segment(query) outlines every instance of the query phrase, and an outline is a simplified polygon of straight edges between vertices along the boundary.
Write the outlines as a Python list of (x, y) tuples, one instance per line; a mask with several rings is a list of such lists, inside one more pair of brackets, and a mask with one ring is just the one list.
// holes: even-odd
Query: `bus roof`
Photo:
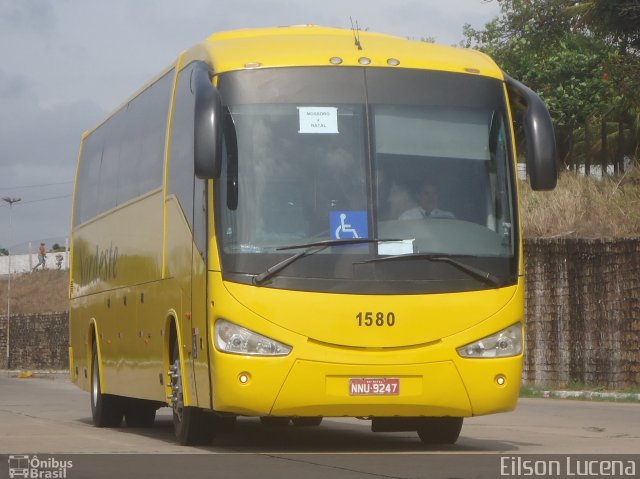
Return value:
[[(186, 57), (205, 55), (211, 60), (215, 73), (253, 68), (332, 65), (331, 59), (343, 66), (358, 66), (368, 59), (370, 67), (390, 67), (428, 69), (483, 75), (503, 79), (502, 70), (487, 56), (474, 50), (444, 46), (387, 35), (362, 31), (357, 33), (361, 49), (356, 44), (356, 35), (353, 30), (304, 25), (286, 27), (237, 30), (213, 34), (191, 51), (186, 52)], [(394, 61), (400, 62), (393, 66)]]
[[(230, 71), (261, 68), (300, 66), (363, 66), (360, 59), (367, 58), (371, 67), (408, 68), (447, 71), (493, 77), (503, 81), (505, 75), (490, 57), (476, 50), (443, 46), (427, 42), (410, 40), (394, 36), (364, 31), (359, 31), (357, 35), (362, 49), (358, 49), (355, 41), (356, 35), (353, 30), (308, 25), (253, 29), (242, 29), (215, 33), (202, 42), (183, 52), (178, 63), (180, 70), (194, 60), (204, 60), (212, 66), (216, 74)], [(174, 62), (159, 73), (111, 112), (98, 124), (83, 134), (83, 139), (111, 116), (162, 76), (175, 67)], [(340, 58), (340, 64), (332, 64), (331, 58)], [(400, 63), (394, 66), (389, 63), (392, 58)]]

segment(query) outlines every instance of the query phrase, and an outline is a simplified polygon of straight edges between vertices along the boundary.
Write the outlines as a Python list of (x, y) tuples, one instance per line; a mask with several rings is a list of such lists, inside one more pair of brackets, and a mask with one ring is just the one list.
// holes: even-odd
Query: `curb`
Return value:
[(640, 393), (628, 393), (608, 392), (586, 391), (572, 391), (560, 390), (556, 391), (548, 390), (544, 390), (542, 393), (542, 398), (571, 399), (602, 400), (627, 401), (630, 402), (640, 402)]
[(69, 370), (33, 370), (35, 371), (27, 370), (8, 370), (0, 370), (0, 375), (5, 375), (12, 378), (37, 378), (60, 379), (69, 379)]

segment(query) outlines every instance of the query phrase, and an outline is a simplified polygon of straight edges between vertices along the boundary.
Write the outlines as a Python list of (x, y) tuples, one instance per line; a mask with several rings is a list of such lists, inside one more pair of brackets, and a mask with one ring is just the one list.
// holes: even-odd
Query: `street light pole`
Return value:
[(7, 320), (6, 343), (6, 366), (7, 370), (10, 369), (10, 313), (11, 277), (11, 253), (8, 249), (11, 243), (12, 223), (12, 207), (14, 203), (21, 201), (21, 198), (4, 197), (1, 199), (9, 204), (9, 238), (7, 246), (7, 250), (9, 258), (8, 266), (9, 266), (8, 270), (7, 303)]

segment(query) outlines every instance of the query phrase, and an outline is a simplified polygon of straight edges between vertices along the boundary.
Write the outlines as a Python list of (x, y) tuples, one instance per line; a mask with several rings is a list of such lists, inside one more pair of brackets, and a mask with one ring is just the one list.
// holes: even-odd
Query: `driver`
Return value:
[(428, 181), (422, 183), (420, 188), (416, 197), (417, 206), (414, 207), (403, 212), (398, 218), (402, 220), (412, 220), (424, 218), (441, 218), (454, 219), (455, 215), (448, 211), (439, 209), (437, 206), (438, 202), (438, 189), (436, 185)]

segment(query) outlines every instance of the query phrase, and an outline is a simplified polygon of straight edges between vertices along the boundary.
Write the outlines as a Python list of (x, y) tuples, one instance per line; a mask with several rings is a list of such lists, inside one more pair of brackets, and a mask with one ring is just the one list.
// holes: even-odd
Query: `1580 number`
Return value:
[(360, 312), (355, 316), (358, 321), (358, 326), (394, 326), (395, 322), (395, 314), (392, 312), (385, 313), (383, 312)]

